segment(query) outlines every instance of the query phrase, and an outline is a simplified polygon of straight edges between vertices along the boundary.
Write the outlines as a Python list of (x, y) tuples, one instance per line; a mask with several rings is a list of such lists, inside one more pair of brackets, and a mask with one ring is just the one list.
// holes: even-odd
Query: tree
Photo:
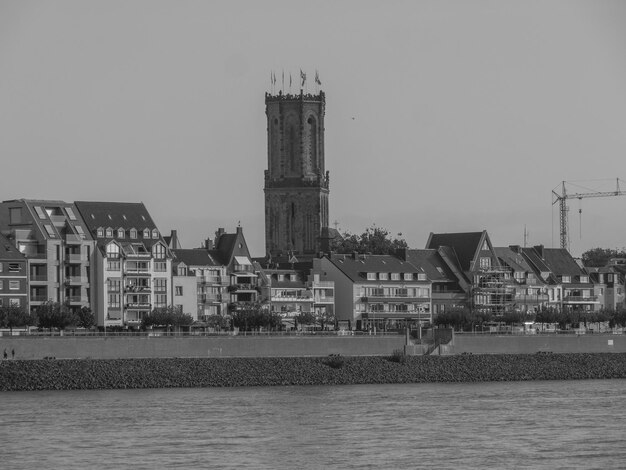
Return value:
[(323, 309), (316, 314), (316, 320), (319, 324), (322, 330), (324, 330), (325, 326), (330, 324), (334, 326), (336, 322), (336, 317), (334, 313), (331, 309)]
[(301, 325), (315, 325), (316, 321), (316, 318), (314, 313), (309, 311), (303, 311), (305, 312), (301, 312), (297, 315), (295, 317), (296, 322)]
[(156, 308), (142, 318), (141, 328), (146, 328), (154, 326), (159, 326), (168, 328), (173, 327), (188, 326), (193, 323), (193, 317), (189, 314), (182, 313), (182, 309), (171, 306), (161, 308)]
[(206, 322), (207, 326), (216, 330), (220, 330), (228, 328), (229, 324), (229, 317), (221, 315), (214, 314), (207, 317)]
[(94, 326), (96, 322), (95, 317), (91, 308), (84, 306), (77, 313), (78, 317), (78, 321), (77, 326), (88, 329)]
[(75, 326), (79, 321), (78, 316), (65, 306), (60, 304), (57, 302), (48, 301), (37, 307), (35, 311), (37, 325), (42, 328), (58, 328), (62, 330), (69, 326)]
[(623, 250), (599, 248), (599, 247), (588, 250), (581, 255), (582, 263), (587, 267), (601, 267), (606, 266), (611, 258), (626, 257), (626, 252)]
[(270, 329), (278, 328), (281, 324), (281, 317), (276, 313), (272, 312), (268, 309), (263, 307), (259, 302), (243, 302), (237, 304), (231, 315), (233, 326), (246, 331), (257, 329), (263, 327)]
[(0, 308), (0, 327), (9, 328), (12, 333), (13, 328), (19, 328), (27, 326), (34, 325), (35, 319), (22, 308), (14, 305), (5, 306)]
[(382, 254), (395, 254), (397, 249), (408, 248), (406, 241), (401, 238), (391, 238), (389, 231), (384, 228), (373, 225), (368, 228), (360, 235), (352, 234), (347, 231), (343, 234), (343, 239), (335, 243), (332, 248), (338, 253), (351, 253), (355, 252), (359, 253)]

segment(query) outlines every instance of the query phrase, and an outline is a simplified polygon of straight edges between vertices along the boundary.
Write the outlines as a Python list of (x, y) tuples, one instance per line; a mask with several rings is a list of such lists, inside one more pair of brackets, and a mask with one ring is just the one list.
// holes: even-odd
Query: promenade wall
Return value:
[(548, 352), (557, 353), (626, 353), (626, 335), (593, 334), (579, 335), (489, 335), (456, 334), (451, 344), (441, 348), (441, 354), (460, 354), (464, 353), (481, 354), (528, 354)]
[(61, 359), (76, 359), (85, 358), (98, 359), (155, 358), (252, 357), (290, 357), (327, 356), (331, 354), (340, 354), (344, 356), (366, 356), (389, 355), (396, 349), (402, 349), (405, 344), (405, 337), (401, 335), (383, 336), (231, 336), (167, 337), (119, 337), (115, 336), (101, 337), (31, 337), (27, 336), (15, 337), (0, 337), (0, 354), (6, 349), (11, 359), (11, 350), (15, 350), (15, 359), (39, 359), (50, 357)]

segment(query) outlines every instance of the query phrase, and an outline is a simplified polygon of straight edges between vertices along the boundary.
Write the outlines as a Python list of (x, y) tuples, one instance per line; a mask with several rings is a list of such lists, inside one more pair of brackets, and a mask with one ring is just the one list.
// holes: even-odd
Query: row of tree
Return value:
[(607, 323), (612, 328), (617, 326), (626, 327), (626, 308), (619, 308), (615, 310), (604, 309), (597, 311), (571, 310), (560, 311), (552, 308), (545, 308), (535, 313), (508, 312), (497, 316), (490, 313), (472, 311), (466, 308), (459, 308), (440, 313), (433, 319), (436, 325), (449, 327), (459, 330), (470, 331), (476, 328), (482, 328), (485, 323), (498, 322), (508, 325), (520, 325), (526, 322), (530, 322), (542, 324), (556, 324), (561, 329), (576, 328), (582, 325), (587, 327), (594, 324)]
[(49, 301), (39, 306), (32, 314), (17, 306), (6, 306), (0, 307), (0, 328), (22, 328), (30, 326), (36, 326), (42, 328), (56, 328), (63, 329), (69, 327), (74, 327), (91, 328), (95, 323), (95, 318), (91, 309), (84, 307), (77, 311), (72, 311), (67, 305)]

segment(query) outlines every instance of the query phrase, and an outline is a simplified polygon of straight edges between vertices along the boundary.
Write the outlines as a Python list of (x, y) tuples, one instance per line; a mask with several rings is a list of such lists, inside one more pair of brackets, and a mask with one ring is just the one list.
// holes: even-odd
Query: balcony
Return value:
[(83, 259), (81, 254), (79, 253), (73, 253), (71, 254), (66, 254), (65, 258), (65, 262), (68, 264), (78, 264), (88, 261), (85, 259)]
[(201, 284), (226, 285), (229, 283), (228, 278), (219, 276), (199, 276), (198, 279), (198, 283)]
[(256, 285), (247, 283), (244, 283), (240, 284), (228, 285), (228, 291), (231, 292), (239, 292), (252, 291), (256, 292)]
[(31, 294), (30, 298), (30, 302), (32, 303), (36, 302), (37, 303), (47, 302), (49, 299), (47, 295), (43, 295), (37, 294), (33, 295)]
[(142, 293), (140, 292), (150, 293), (151, 291), (151, 287), (149, 286), (145, 286), (129, 285), (124, 287), (124, 292), (129, 293), (137, 292)]
[(149, 268), (125, 267), (124, 269), (124, 273), (130, 275), (146, 276), (150, 276), (151, 274)]
[(67, 296), (66, 299), (70, 304), (85, 304), (89, 303), (89, 300), (87, 296)]
[(215, 302), (221, 302), (222, 298), (223, 297), (219, 294), (202, 294), (198, 295), (198, 300), (200, 303)]
[(47, 282), (47, 275), (45, 274), (31, 274), (30, 277), (30, 281), (33, 282)]
[(323, 297), (316, 295), (314, 297), (314, 302), (317, 304), (333, 304), (334, 302), (334, 296), (327, 296)]
[(565, 295), (563, 299), (564, 303), (593, 303), (598, 301), (598, 296), (594, 295), (585, 296), (577, 295)]
[(66, 285), (77, 285), (86, 284), (89, 282), (87, 276), (67, 276), (65, 281)]
[(427, 301), (431, 298), (429, 296), (421, 297), (416, 296), (400, 295), (373, 295), (369, 296), (360, 297), (362, 302), (378, 302), (401, 301)]
[(125, 308), (130, 309), (149, 310), (151, 309), (151, 305), (150, 303), (138, 302), (131, 302), (133, 303), (129, 303), (125, 304)]
[(312, 289), (319, 288), (334, 288), (334, 282), (332, 281), (319, 281), (317, 282), (311, 281), (307, 283), (308, 288), (314, 288)]
[(271, 302), (313, 302), (313, 297), (310, 295), (296, 295), (292, 296), (286, 295), (271, 295)]

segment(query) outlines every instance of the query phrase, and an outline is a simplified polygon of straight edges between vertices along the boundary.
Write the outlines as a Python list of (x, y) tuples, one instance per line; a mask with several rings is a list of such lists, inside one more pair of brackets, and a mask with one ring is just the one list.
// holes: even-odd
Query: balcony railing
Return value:
[(69, 296), (65, 298), (71, 303), (88, 303), (89, 301), (88, 297), (86, 296)]
[(585, 296), (577, 295), (565, 295), (563, 299), (565, 303), (566, 302), (595, 302), (598, 300), (598, 296), (594, 295)]
[(315, 303), (326, 304), (326, 303), (330, 304), (334, 303), (334, 296), (328, 296), (328, 295), (324, 297), (318, 296), (314, 296), (314, 301)]
[(219, 294), (199, 294), (198, 297), (199, 302), (219, 302), (222, 300), (222, 296)]
[(88, 261), (86, 260), (88, 259), (83, 259), (81, 254), (79, 253), (73, 253), (71, 254), (66, 254), (66, 259), (65, 257), (66, 262), (71, 263), (80, 263)]
[(418, 301), (416, 300), (426, 301), (430, 299), (430, 296), (402, 295), (372, 295), (361, 297), (361, 301), (364, 302), (404, 301)]
[(130, 285), (124, 287), (124, 292), (151, 292), (151, 287), (149, 286), (142, 286)]
[(30, 277), (30, 281), (47, 281), (47, 275), (45, 274), (31, 274)]
[(31, 295), (30, 297), (30, 301), (33, 302), (44, 302), (48, 301), (49, 297), (46, 295)]
[(127, 308), (138, 309), (148, 309), (152, 308), (150, 303), (139, 302), (135, 302), (133, 303), (128, 303), (124, 306)]
[(66, 279), (66, 284), (83, 284), (88, 283), (88, 277), (86, 276), (67, 276)]
[(313, 297), (310, 295), (305, 295), (301, 296), (297, 295), (293, 296), (288, 296), (274, 295), (270, 298), (272, 302), (282, 302), (313, 302)]
[(228, 278), (223, 277), (219, 276), (202, 276), (198, 277), (198, 283), (205, 284), (213, 284), (224, 285), (228, 283)]
[(334, 282), (330, 281), (318, 281), (316, 282), (312, 281), (307, 283), (307, 286), (311, 288), (334, 288)]

